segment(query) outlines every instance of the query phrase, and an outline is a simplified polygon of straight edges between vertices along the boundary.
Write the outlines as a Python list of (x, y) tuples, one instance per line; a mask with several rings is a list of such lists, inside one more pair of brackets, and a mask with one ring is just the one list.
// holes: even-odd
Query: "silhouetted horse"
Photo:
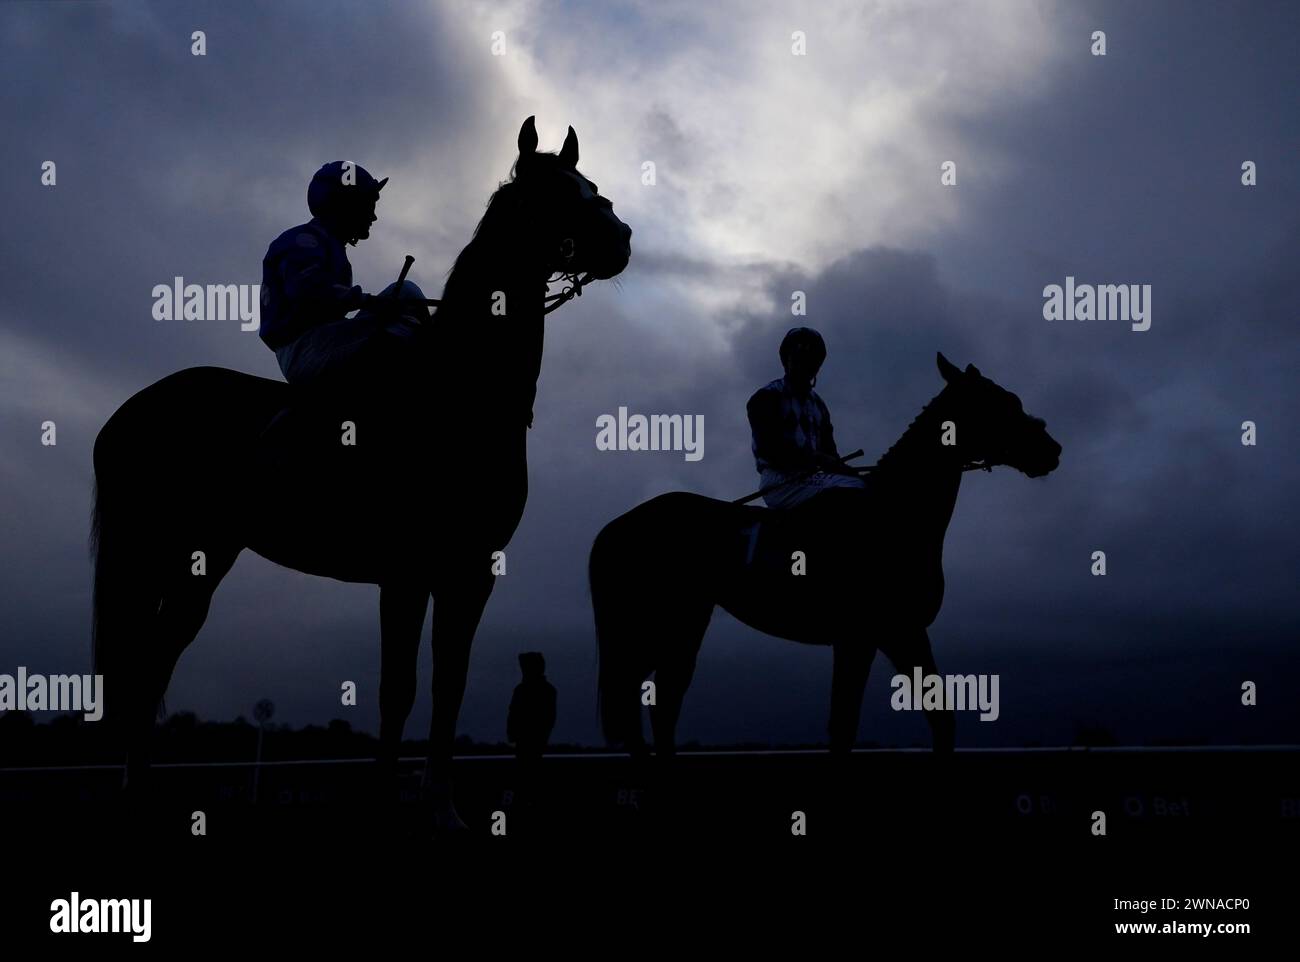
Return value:
[(381, 586), (381, 762), (388, 773), (395, 767), (404, 724), (414, 702), (418, 643), (429, 600), (433, 595), (433, 708), (425, 786), (440, 822), (463, 827), (450, 801), (449, 767), (473, 637), (493, 584), (491, 553), (504, 548), (521, 518), (527, 495), (526, 439), (543, 351), (543, 319), (548, 279), (558, 273), (580, 282), (616, 277), (629, 261), (631, 231), (577, 168), (578, 140), (571, 127), (559, 155), (537, 152), (537, 132), (530, 116), (518, 136), (519, 157), (449, 274), (439, 309), (407, 358), (412, 383), (384, 396), (402, 396), (404, 408), (363, 398), (314, 399), (283, 383), (209, 366), (175, 373), (134, 395), (110, 418), (94, 444), (95, 661), (105, 680), (106, 721), (125, 742), (128, 787), (145, 773), (153, 720), (178, 658), (203, 625), (214, 590), (245, 547), (297, 571)]
[[(605, 737), (636, 755), (645, 753), (640, 714), (642, 684), (654, 671), (655, 701), (650, 714), (657, 753), (675, 752), (675, 729), (704, 635), (716, 604), (759, 631), (802, 643), (834, 646), (830, 736), (832, 752), (848, 752), (855, 740), (866, 681), (877, 648), (902, 672), (937, 673), (926, 629), (936, 617), (943, 597), (942, 547), (964, 469), (1008, 465), (1036, 478), (1057, 468), (1061, 447), (1047, 434), (1043, 420), (1025, 414), (1019, 399), (969, 366), (964, 373), (939, 355), (937, 364), (947, 384), (870, 471), (866, 490), (832, 489), (787, 512), (741, 506), (683, 492), (665, 494), (644, 503), (608, 524), (596, 538), (590, 558), (590, 579), (600, 657), (598, 698)], [(952, 712), (927, 712), (936, 750), (952, 749), (954, 724)], [(806, 574), (794, 574), (800, 551)]]

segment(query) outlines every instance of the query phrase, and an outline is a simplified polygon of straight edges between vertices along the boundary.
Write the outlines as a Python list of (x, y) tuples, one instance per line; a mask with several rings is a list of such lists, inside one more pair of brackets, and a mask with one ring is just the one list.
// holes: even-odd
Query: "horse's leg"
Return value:
[(381, 586), (380, 599), (381, 645), (379, 774), (381, 787), (390, 787), (395, 777), (404, 725), (413, 706), (416, 693), (416, 674), (420, 636), (429, 602), (430, 590), (426, 585), (390, 583)]
[(860, 718), (862, 701), (872, 662), (876, 652), (875, 646), (860, 642), (845, 642), (834, 645), (830, 719), (829, 723), (830, 751), (837, 756), (848, 755), (856, 739)]
[(125, 714), (127, 755), (124, 787), (134, 796), (145, 786), (149, 767), (150, 745), (159, 708), (181, 654), (195, 638), (207, 618), (212, 597), (219, 583), (230, 570), (239, 553), (239, 548), (207, 551), (207, 572), (203, 575), (185, 575), (173, 579), (164, 591), (150, 634), (140, 640), (141, 648), (134, 656), (133, 686), (129, 687)]
[(432, 626), (433, 668), (433, 700), (427, 762), (422, 793), (433, 806), (437, 827), (459, 830), (466, 828), (455, 809), (451, 793), (451, 764), (457, 721), (465, 690), (472, 642), (495, 579), (488, 564), (471, 564), (452, 578), (440, 579), (435, 587)]
[[(923, 676), (938, 674), (927, 631), (923, 629), (910, 629), (897, 639), (897, 650), (888, 655), (899, 672), (910, 675), (916, 667), (921, 668)], [(955, 742), (955, 716), (954, 711), (939, 710), (925, 710), (926, 719), (931, 729), (934, 752), (945, 753), (953, 751)]]
[(675, 733), (685, 695), (693, 677), (699, 651), (713, 611), (712, 600), (695, 606), (683, 616), (683, 624), (662, 627), (663, 638), (671, 643), (672, 648), (663, 654), (655, 672), (655, 703), (650, 710), (656, 757), (669, 758), (676, 754)]

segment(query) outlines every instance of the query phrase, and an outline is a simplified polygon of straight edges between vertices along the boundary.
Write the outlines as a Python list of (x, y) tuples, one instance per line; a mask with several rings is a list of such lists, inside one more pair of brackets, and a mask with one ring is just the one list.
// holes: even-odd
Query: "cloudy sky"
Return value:
[[(601, 525), (650, 496), (678, 488), (730, 499), (756, 487), (744, 400), (781, 371), (775, 353), (797, 289), (831, 350), (817, 387), (832, 409), (841, 448), (881, 453), (939, 388), (935, 350), (1014, 389), (1065, 448), (1060, 470), (1034, 482), (1007, 469), (966, 477), (946, 545), (947, 601), (931, 632), (940, 670), (1000, 674), (1000, 721), (959, 718), (959, 745), (1061, 744), (1083, 727), (1105, 727), (1123, 742), (1291, 743), (1299, 740), (1296, 579), (1300, 564), (1296, 458), (1300, 119), (1295, 4), (969, 2), (315, 3), (9, 3), (0, 8), (0, 111), (8, 227), (0, 245), (0, 671), (87, 671), (90, 569), (86, 551), (93, 439), (110, 413), (136, 390), (179, 368), (210, 363), (279, 378), (272, 353), (235, 321), (154, 322), (151, 291), (157, 283), (258, 283), (266, 244), (305, 217), (305, 182), (323, 161), (350, 158), (389, 178), (372, 239), (349, 251), (358, 283), (378, 291), (413, 253), (416, 278), (432, 296), (511, 163), (520, 121), (535, 113), (543, 148), (557, 150), (570, 123), (581, 137), (581, 166), (635, 231), (629, 270), (551, 317), (530, 445), (531, 498), (477, 638), (461, 731), (500, 739), (519, 650), (544, 650), (561, 698), (557, 740), (597, 743), (587, 552)], [(174, 676), (168, 707), (228, 720), (268, 696), (291, 725), (343, 717), (377, 731), (378, 590), (288, 572), (246, 552), (217, 594), (209, 622)], [(830, 653), (762, 636), (719, 611), (707, 637), (680, 734), (706, 742), (821, 740), (828, 706)], [(1044, 321), (1042, 288), (1065, 280), (1152, 285), (1152, 329), (1134, 333), (1124, 321)], [(597, 452), (595, 419), (618, 410), (704, 415), (705, 455)], [(922, 719), (888, 709), (890, 668), (879, 662), (868, 689), (860, 737), (898, 745), (928, 742)], [(428, 644), (410, 736), (428, 726)], [(339, 707), (341, 681), (357, 681), (362, 704)], [(1240, 706), (1242, 681), (1258, 683), (1259, 707)], [(1094, 549), (1108, 553), (1107, 577), (1089, 574)], [(57, 422), (57, 446), (40, 445), (42, 421)], [(1242, 421), (1258, 423), (1258, 445), (1240, 444)], [(1091, 55), (1093, 30), (1106, 31), (1107, 56)], [(206, 32), (207, 56), (191, 55), (192, 31)], [(1256, 163), (1258, 186), (1241, 185), (1242, 162)], [(57, 185), (40, 184), (44, 161), (57, 163)], [(956, 163), (957, 186), (940, 184), (943, 162)], [(806, 56), (791, 55), (793, 32), (806, 34)]]

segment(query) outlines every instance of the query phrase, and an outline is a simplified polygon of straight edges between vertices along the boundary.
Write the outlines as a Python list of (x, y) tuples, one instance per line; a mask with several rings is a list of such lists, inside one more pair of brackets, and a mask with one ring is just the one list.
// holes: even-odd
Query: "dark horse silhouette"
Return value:
[(425, 788), (439, 826), (463, 828), (450, 797), (450, 759), (474, 635), (494, 581), (491, 555), (506, 546), (522, 516), (527, 494), (526, 440), (543, 350), (543, 317), (549, 279), (558, 273), (580, 282), (613, 278), (628, 265), (631, 230), (577, 168), (578, 140), (571, 126), (560, 154), (540, 153), (532, 116), (518, 134), (519, 157), (449, 274), (438, 311), (406, 358), (410, 377), (400, 408), (357, 396), (326, 401), (279, 382), (212, 367), (184, 370), (163, 379), (128, 399), (102, 428), (94, 448), (96, 491), (92, 537), (95, 560), (94, 655), (105, 686), (105, 721), (126, 756), (126, 786), (138, 785), (147, 769), (152, 724), (178, 658), (204, 623), (214, 590), (245, 547), (290, 569), (381, 587), (381, 772), (394, 772), (404, 724), (414, 702), (419, 636), (433, 595), (433, 707)]
[[(964, 469), (1009, 465), (1034, 478), (1056, 469), (1061, 449), (1040, 420), (1025, 413), (1019, 399), (969, 366), (964, 373), (939, 354), (938, 365), (946, 385), (867, 475), (866, 490), (832, 489), (789, 511), (741, 506), (684, 492), (663, 494), (610, 522), (597, 537), (590, 556), (590, 580), (599, 650), (599, 707), (605, 738), (639, 756), (646, 752), (640, 717), (642, 685), (653, 671), (656, 695), (650, 713), (656, 753), (669, 756), (675, 752), (675, 729), (704, 635), (716, 604), (760, 631), (797, 642), (834, 646), (829, 740), (834, 754), (847, 753), (855, 740), (868, 672), (878, 648), (903, 672), (937, 673), (926, 629), (936, 617), (943, 597), (942, 547)], [(955, 723), (951, 712), (927, 711), (935, 750), (952, 749)], [(795, 552), (803, 552), (804, 575), (795, 575)]]

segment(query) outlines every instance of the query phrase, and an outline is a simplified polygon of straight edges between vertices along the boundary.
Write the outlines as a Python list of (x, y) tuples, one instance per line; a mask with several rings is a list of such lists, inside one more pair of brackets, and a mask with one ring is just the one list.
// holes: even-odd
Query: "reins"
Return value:
[[(960, 469), (962, 473), (974, 470), (983, 470), (987, 472), (991, 472), (996, 463), (989, 462), (982, 460), (965, 462)], [(862, 474), (868, 474), (877, 469), (878, 465), (871, 465), (852, 469), (857, 473)]]
[[(548, 294), (544, 299), (544, 315), (549, 314), (574, 298), (581, 296), (583, 286), (594, 280), (589, 272), (580, 278), (577, 271), (556, 270), (547, 280), (547, 291), (552, 283), (558, 282), (568, 284), (556, 294)], [(394, 300), (401, 304), (418, 305), (429, 307), (439, 307), (442, 303), (442, 299), (424, 298), (403, 298), (394, 296)], [(399, 293), (409, 267), (409, 263), (403, 270), (394, 294)], [(413, 258), (408, 255), (407, 260), (413, 262)]]
[[(789, 485), (805, 481), (822, 469), (814, 468), (772, 485), (765, 487), (746, 496), (733, 500), (732, 504), (743, 505), (760, 497)], [(984, 460), (965, 462), (960, 469), (962, 473), (973, 470), (983, 470), (990, 473), (995, 464)], [(853, 472), (860, 476), (867, 475), (876, 470), (879, 464), (850, 468)], [(838, 458), (842, 464), (860, 457), (864, 453), (862, 448)]]

